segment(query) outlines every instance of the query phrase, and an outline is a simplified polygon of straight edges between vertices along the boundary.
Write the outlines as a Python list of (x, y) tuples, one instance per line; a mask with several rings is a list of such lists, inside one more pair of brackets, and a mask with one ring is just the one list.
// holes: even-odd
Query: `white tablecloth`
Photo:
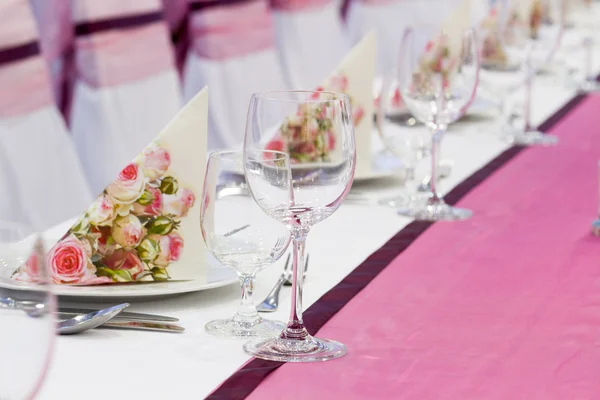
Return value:
[[(242, 349), (243, 341), (230, 340), (210, 336), (204, 330), (204, 324), (212, 319), (232, 316), (237, 306), (240, 294), (239, 287), (233, 286), (185, 295), (164, 300), (133, 304), (130, 310), (165, 314), (178, 317), (187, 330), (183, 335), (128, 331), (96, 330), (85, 334), (58, 338), (55, 354), (49, 375), (40, 395), (39, 399), (105, 399), (110, 398), (149, 399), (199, 399), (205, 397), (249, 359)], [(304, 304), (307, 308), (409, 222), (409, 219), (397, 216), (394, 210), (376, 204), (377, 199), (400, 191), (400, 182), (390, 179), (357, 186), (357, 190), (365, 192), (372, 201), (371, 205), (347, 202), (329, 219), (317, 225), (309, 235), (308, 244), (311, 263), (305, 288)], [(492, 133), (495, 121), (489, 119), (484, 121), (456, 124), (447, 135), (442, 144), (442, 158), (454, 159), (454, 168), (450, 177), (441, 183), (442, 191), (447, 191), (510, 146)], [(566, 88), (556, 76), (546, 75), (538, 78), (534, 86), (533, 120), (540, 123), (575, 95), (575, 91)], [(258, 277), (255, 295), (261, 301), (277, 279), (282, 264), (265, 269)], [(287, 320), (289, 310), (290, 288), (282, 290), (281, 302), (285, 305), (268, 317)], [(594, 218), (594, 210), (590, 210), (590, 221)]]

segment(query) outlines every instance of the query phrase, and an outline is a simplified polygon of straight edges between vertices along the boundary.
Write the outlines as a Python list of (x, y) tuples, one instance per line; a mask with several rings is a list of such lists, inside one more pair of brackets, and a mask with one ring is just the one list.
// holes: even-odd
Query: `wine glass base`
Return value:
[(258, 322), (242, 322), (231, 319), (223, 319), (210, 321), (205, 326), (205, 330), (210, 334), (217, 336), (232, 338), (264, 338), (273, 337), (279, 335), (286, 326), (283, 322), (261, 318)]
[(438, 204), (425, 204), (420, 207), (402, 209), (398, 210), (398, 214), (422, 221), (450, 221), (465, 220), (471, 218), (473, 214), (472, 210), (454, 207), (442, 202)]
[(336, 359), (344, 356), (347, 352), (346, 346), (336, 341), (316, 338), (309, 335), (305, 338), (301, 340), (294, 340), (278, 338), (268, 339), (259, 339), (248, 342), (244, 346), (244, 350), (249, 354), (257, 358), (268, 360), (284, 362), (318, 362)]
[(546, 134), (536, 130), (537, 131), (527, 131), (513, 132), (507, 137), (512, 144), (522, 146), (531, 146), (535, 145), (548, 146), (556, 145), (558, 142), (558, 137), (554, 136), (555, 135)]
[(589, 93), (594, 92), (600, 91), (600, 82), (599, 82), (595, 80), (587, 80), (580, 84), (579, 89), (580, 91)]
[(407, 196), (399, 195), (400, 196), (389, 197), (381, 199), (378, 202), (379, 205), (385, 206), (393, 208), (397, 208), (405, 206), (409, 204), (411, 199)]

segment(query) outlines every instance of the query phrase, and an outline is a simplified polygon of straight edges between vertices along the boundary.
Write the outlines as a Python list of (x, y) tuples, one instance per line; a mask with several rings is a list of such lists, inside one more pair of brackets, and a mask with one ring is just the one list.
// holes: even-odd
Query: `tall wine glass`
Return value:
[(356, 148), (349, 96), (328, 92), (290, 91), (286, 92), (270, 92), (252, 95), (249, 109), (244, 147), (246, 151), (270, 148), (286, 152), (291, 156), (291, 179), (285, 187), (283, 180), (273, 184), (267, 170), (247, 153), (246, 177), (253, 196), (264, 212), (287, 227), (291, 232), (293, 243), (293, 281), (291, 315), (287, 326), (277, 339), (258, 340), (247, 343), (244, 348), (249, 354), (260, 358), (279, 361), (298, 362), (322, 361), (342, 357), (346, 352), (346, 347), (337, 341), (312, 337), (304, 326), (302, 315), (303, 268), (306, 238), (312, 226), (333, 214), (338, 208), (350, 190), (354, 175), (356, 160)]
[[(255, 277), (262, 269), (278, 260), (286, 251), (290, 242), (290, 234), (287, 229), (266, 215), (253, 200), (244, 179), (243, 151), (213, 152), (209, 157), (205, 179), (201, 212), (201, 225), (203, 237), (208, 248), (217, 260), (237, 273), (242, 287), (242, 300), (236, 314), (231, 318), (215, 320), (208, 323), (205, 328), (209, 333), (221, 336), (240, 338), (257, 337), (268, 337), (276, 335), (285, 327), (284, 323), (262, 318), (258, 313), (252, 298)], [(289, 171), (289, 159), (286, 154), (269, 151), (252, 152), (253, 157), (268, 159), (263, 165), (276, 178), (281, 174), (287, 178)]]
[(577, 83), (578, 88), (584, 92), (591, 92), (600, 91), (600, 83), (596, 78), (594, 67), (594, 59), (593, 54), (598, 42), (600, 41), (600, 33), (598, 27), (598, 22), (600, 18), (600, 14), (598, 11), (600, 8), (600, 4), (595, 5), (590, 1), (582, 1), (572, 7), (573, 19), (577, 22), (576, 29), (576, 34), (583, 36), (581, 43), (581, 47), (584, 53), (583, 66), (581, 81)]
[[(492, 90), (497, 93), (501, 103), (500, 131), (509, 141), (517, 145), (549, 145), (556, 144), (558, 140), (555, 136), (539, 132), (531, 121), (532, 90), (535, 77), (540, 71), (547, 70), (557, 52), (564, 28), (563, 0), (549, 0), (546, 4), (547, 8), (540, 8), (542, 3), (535, 0), (527, 15), (523, 15), (523, 8), (515, 6), (520, 2), (510, 2), (506, 0), (498, 0), (490, 6), (489, 15), (480, 29), (483, 86), (492, 86)], [(522, 86), (525, 90), (522, 114), (522, 126), (513, 125), (513, 106), (515, 102), (515, 94), (520, 92)]]
[(0, 399), (32, 399), (39, 390), (46, 375), (51, 358), (55, 335), (55, 321), (52, 314), (55, 309), (55, 299), (51, 290), (51, 277), (46, 265), (46, 259), (41, 238), (31, 227), (16, 222), (0, 221), (0, 315), (1, 325), (0, 334), (0, 353), (2, 357), (0, 364)]
[[(409, 27), (404, 34), (400, 55), (398, 73), (399, 86), (406, 105), (414, 116), (430, 128), (432, 135), (432, 178), (437, 176), (439, 149), (441, 141), (449, 125), (461, 117), (471, 104), (475, 96), (479, 78), (479, 61), (475, 31), (471, 29), (452, 33), (441, 31), (438, 26), (428, 25), (422, 25), (415, 27)], [(398, 210), (399, 214), (422, 220), (434, 221), (447, 220), (460, 220), (469, 218), (473, 213), (469, 210), (457, 208), (447, 205), (437, 190), (436, 179), (431, 179), (429, 198), (425, 203)]]

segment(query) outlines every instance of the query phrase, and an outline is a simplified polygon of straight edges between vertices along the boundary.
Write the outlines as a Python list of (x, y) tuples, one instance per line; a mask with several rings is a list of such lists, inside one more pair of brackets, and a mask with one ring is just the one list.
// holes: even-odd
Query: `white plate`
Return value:
[[(111, 299), (134, 300), (147, 300), (172, 296), (187, 293), (211, 289), (229, 285), (238, 282), (236, 274), (231, 270), (225, 267), (215, 265), (207, 269), (206, 281), (196, 280), (133, 284), (114, 284), (94, 286), (78, 286), (54, 285), (54, 293), (60, 296), (72, 298), (100, 301)], [(15, 281), (5, 277), (0, 277), (0, 287), (13, 290), (36, 290), (36, 288), (20, 282)]]
[[(208, 256), (206, 260), (206, 280), (194, 280), (122, 284), (114, 284), (91, 286), (54, 285), (54, 293), (59, 296), (96, 301), (112, 299), (135, 300), (149, 300), (153, 298), (160, 298), (221, 287), (238, 282), (238, 278), (234, 271), (221, 265), (213, 258)], [(44, 232), (43, 237), (46, 248), (51, 248), (73, 224), (75, 220), (73, 219), (64, 222)], [(37, 289), (22, 282), (13, 281), (10, 277), (0, 276), (0, 288), (15, 290), (35, 290)]]

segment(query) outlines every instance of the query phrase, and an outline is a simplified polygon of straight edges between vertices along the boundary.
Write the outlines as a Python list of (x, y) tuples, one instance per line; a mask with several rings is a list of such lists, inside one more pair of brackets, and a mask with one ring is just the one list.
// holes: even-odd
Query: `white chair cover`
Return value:
[(0, 192), (0, 219), (27, 222), (39, 229), (45, 229), (79, 213), (88, 206), (92, 198), (78, 158), (61, 116), (54, 104), (50, 79), (45, 59), (41, 56), (34, 16), (27, 0), (5, 0), (0, 3), (0, 20), (4, 21), (0, 26), (0, 121)]
[(339, 2), (334, 0), (271, 0), (275, 22), (277, 50), (282, 62), (288, 86), (299, 89), (311, 89), (321, 84), (350, 49), (350, 42), (342, 28)]
[(190, 3), (191, 12), (189, 30), (191, 46), (184, 70), (184, 99), (190, 99), (207, 84), (210, 88), (209, 103), (209, 132), (208, 145), (210, 150), (221, 148), (233, 148), (241, 146), (244, 137), (246, 116), (251, 93), (269, 90), (286, 89), (280, 64), (275, 51), (273, 35), (274, 30), (267, 0), (227, 0), (220, 3), (195, 1)]
[(76, 77), (71, 114), (71, 127), (74, 139), (92, 189), (98, 193), (115, 177), (124, 165), (144, 148), (173, 117), (182, 105), (178, 78), (167, 25), (162, 14), (162, 3), (158, 0), (138, 0), (134, 1), (112, 0), (73, 0), (73, 17), (75, 24), (75, 63)]

